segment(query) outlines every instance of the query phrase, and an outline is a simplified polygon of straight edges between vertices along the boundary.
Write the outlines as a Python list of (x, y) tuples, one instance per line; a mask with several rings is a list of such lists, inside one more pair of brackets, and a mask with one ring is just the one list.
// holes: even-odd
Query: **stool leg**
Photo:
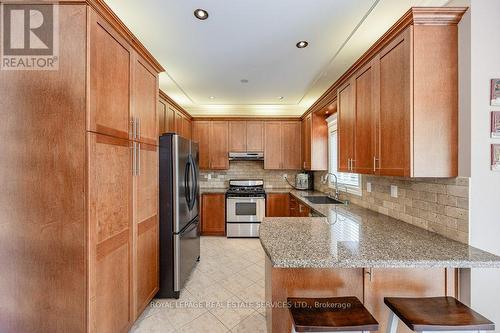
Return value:
[(397, 331), (398, 322), (395, 314), (391, 311), (389, 311), (389, 317), (387, 325), (386, 333), (396, 333)]

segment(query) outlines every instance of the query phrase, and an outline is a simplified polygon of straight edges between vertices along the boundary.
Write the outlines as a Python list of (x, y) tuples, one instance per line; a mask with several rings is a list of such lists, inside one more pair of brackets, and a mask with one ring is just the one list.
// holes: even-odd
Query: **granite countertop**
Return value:
[(264, 218), (260, 228), (260, 241), (273, 266), (277, 268), (360, 268), (437, 267), (464, 268), (500, 268), (500, 257), (444, 237), (437, 234), (352, 204), (348, 205), (313, 204), (303, 197), (309, 195), (326, 195), (319, 192), (309, 192), (293, 190), (289, 193), (323, 217), (302, 217)]

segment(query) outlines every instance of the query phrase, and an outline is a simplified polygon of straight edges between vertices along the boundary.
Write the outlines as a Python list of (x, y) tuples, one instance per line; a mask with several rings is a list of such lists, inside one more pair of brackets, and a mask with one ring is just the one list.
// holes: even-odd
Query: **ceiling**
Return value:
[[(162, 65), (167, 72), (160, 74), (160, 88), (194, 116), (299, 116), (334, 82), (398, 19), (412, 6), (443, 6), (448, 0), (230, 0), (106, 0), (106, 2)], [(208, 11), (209, 18), (203, 21), (196, 19), (192, 13), (199, 7)], [(301, 40), (309, 41), (308, 48), (299, 49), (294, 45)]]

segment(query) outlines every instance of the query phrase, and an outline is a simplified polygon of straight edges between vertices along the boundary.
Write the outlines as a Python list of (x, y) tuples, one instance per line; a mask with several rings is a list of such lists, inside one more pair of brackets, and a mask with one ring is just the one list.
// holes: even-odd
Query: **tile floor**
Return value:
[(180, 300), (168, 299), (154, 299), (130, 331), (135, 333), (144, 332), (157, 332), (161, 333), (176, 332), (208, 332), (212, 333), (225, 332), (232, 332), (237, 333), (248, 332), (257, 333), (266, 331), (264, 300), (264, 263), (265, 255), (258, 239), (228, 239), (224, 237), (201, 237), (201, 260), (197, 265), (181, 294)]

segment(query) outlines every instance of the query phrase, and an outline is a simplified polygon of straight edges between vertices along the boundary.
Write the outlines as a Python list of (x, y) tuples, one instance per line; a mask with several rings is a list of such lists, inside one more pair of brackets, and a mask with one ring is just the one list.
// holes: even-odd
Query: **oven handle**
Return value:
[(265, 201), (265, 198), (263, 197), (228, 197), (227, 199), (228, 201), (233, 200), (231, 201), (246, 202), (254, 202), (258, 200)]

